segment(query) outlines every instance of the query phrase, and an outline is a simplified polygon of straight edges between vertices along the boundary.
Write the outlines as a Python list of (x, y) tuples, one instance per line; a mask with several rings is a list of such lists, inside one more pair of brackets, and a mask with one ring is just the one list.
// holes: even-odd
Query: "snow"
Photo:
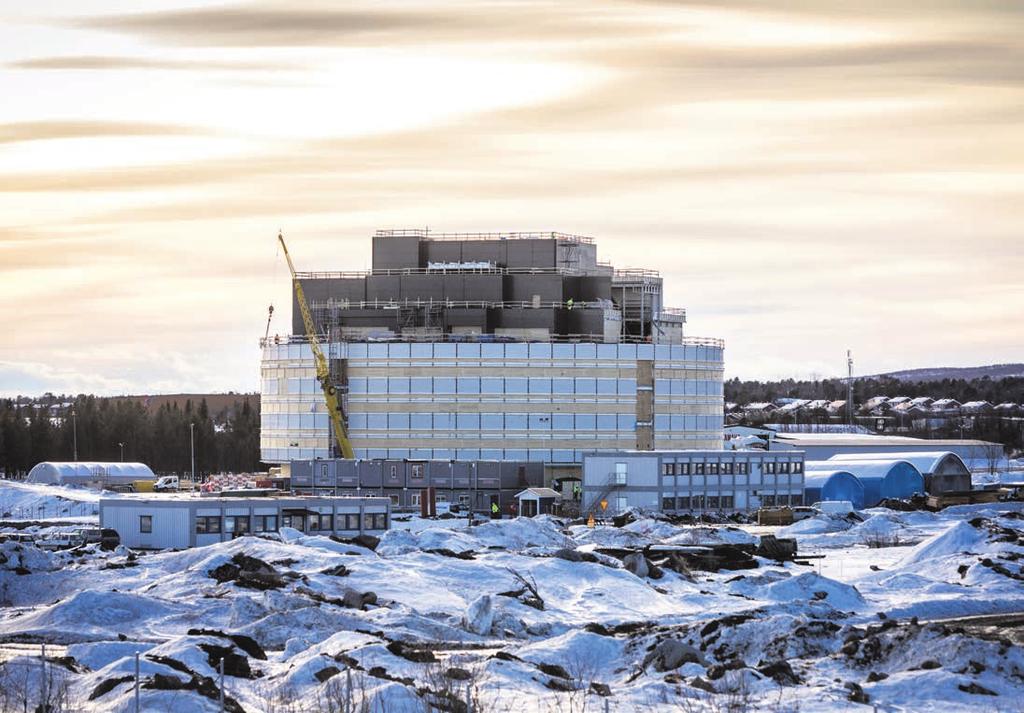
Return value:
[[(569, 525), (552, 517), (491, 521), (468, 529), (465, 519), (429, 520), (412, 517), (384, 535), (376, 550), (291, 531), (276, 539), (248, 537), (193, 550), (130, 554), (126, 550), (45, 552), (22, 542), (0, 542), (0, 641), (65, 645), (79, 668), (59, 674), (74, 683), (76, 711), (133, 711), (132, 685), (124, 682), (88, 701), (103, 682), (133, 675), (137, 652), (144, 681), (158, 674), (183, 681), (218, 680), (210, 651), (226, 650), (247, 662), (255, 678), (226, 675), (226, 693), (248, 711), (288, 710), (287, 701), (309, 704), (341, 690), (349, 699), (374, 701), (377, 711), (422, 711), (435, 696), (476, 697), (480, 710), (603, 710), (602, 686), (609, 687), (609, 710), (724, 710), (728, 701), (745, 700), (745, 710), (829, 711), (856, 707), (845, 684), (856, 683), (881, 710), (1011, 710), (1024, 695), (1021, 616), (1024, 611), (1024, 506), (997, 503), (950, 508), (939, 513), (868, 510), (853, 518), (820, 515), (784, 528), (676, 525), (661, 518), (642, 517), (622, 527)], [(797, 539), (801, 554), (825, 555), (804, 565), (759, 560), (757, 569), (681, 574), (666, 568), (659, 579), (636, 577), (609, 554), (574, 562), (563, 549), (585, 554), (667, 545), (749, 544), (764, 532)], [(281, 588), (262, 590), (214, 580), (208, 573), (242, 555), (258, 558), (280, 573)], [(216, 702), (194, 690), (164, 691), (142, 688), (143, 710), (217, 710)], [(700, 652), (697, 660), (660, 672), (650, 658), (658, 648)], [(39, 671), (38, 660), (15, 648), (1, 671)], [(73, 489), (34, 487), (17, 495), (60, 504)], [(252, 637), (267, 657), (253, 657), (220, 633)], [(350, 593), (374, 592), (376, 601), (354, 609), (340, 603)], [(995, 615), (994, 634), (962, 618)], [(535, 587), (543, 605), (529, 606), (527, 585)], [(457, 680), (444, 675), (450, 669), (465, 670)], [(717, 693), (694, 688), (699, 678)], [(799, 683), (786, 680), (786, 665)]]

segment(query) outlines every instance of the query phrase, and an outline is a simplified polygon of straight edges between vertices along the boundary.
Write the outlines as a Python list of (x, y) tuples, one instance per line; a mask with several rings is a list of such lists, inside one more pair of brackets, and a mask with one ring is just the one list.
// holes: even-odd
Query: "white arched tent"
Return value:
[(123, 484), (138, 480), (155, 480), (157, 477), (149, 467), (142, 463), (104, 462), (41, 462), (32, 468), (27, 477), (28, 482), (49, 484), (86, 485)]

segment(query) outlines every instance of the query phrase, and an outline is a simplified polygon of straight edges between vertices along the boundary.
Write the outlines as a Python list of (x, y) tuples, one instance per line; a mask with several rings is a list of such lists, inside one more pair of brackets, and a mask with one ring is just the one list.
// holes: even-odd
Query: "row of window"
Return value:
[[(662, 497), (662, 510), (731, 510), (735, 508), (735, 500), (733, 495), (693, 495), (695, 496), (667, 497)], [(761, 505), (768, 506), (794, 506), (803, 504), (803, 496), (799, 494), (774, 494), (760, 496)]]
[[(249, 533), (276, 532), (278, 528), (278, 515), (257, 515), (253, 516), (197, 516), (195, 522), (195, 531), (196, 535), (228, 533), (235, 535), (240, 535)], [(360, 518), (358, 514), (337, 514), (337, 528), (335, 528), (335, 518), (333, 514), (314, 514), (301, 515), (289, 514), (282, 515), (280, 519), (281, 526), (298, 529), (304, 532), (331, 532), (335, 530), (360, 530)], [(387, 513), (363, 513), (362, 518), (362, 530), (380, 530), (387, 529)], [(151, 516), (140, 516), (140, 532), (151, 532), (152, 522)]]
[[(730, 461), (720, 462), (679, 462), (662, 462), (662, 475), (685, 475), (692, 474), (696, 475), (737, 474), (748, 474), (750, 470), (750, 463), (743, 461), (736, 462)], [(782, 462), (768, 461), (762, 463), (762, 472), (766, 474), (772, 474), (801, 473), (804, 465), (800, 462)]]
[[(715, 346), (692, 345), (612, 344), (586, 343), (572, 344), (532, 343), (425, 343), (333, 343), (324, 345), (324, 350), (331, 358), (380, 360), (399, 359), (505, 359), (606, 360), (708, 361), (723, 362), (723, 348)], [(269, 345), (263, 349), (263, 360), (312, 360), (312, 355), (308, 344)]]

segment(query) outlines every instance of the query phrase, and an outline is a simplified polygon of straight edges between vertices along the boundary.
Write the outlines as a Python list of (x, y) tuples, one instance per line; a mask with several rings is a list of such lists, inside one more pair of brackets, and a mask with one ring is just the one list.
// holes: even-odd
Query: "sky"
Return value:
[(1024, 361), (1024, 5), (1018, 0), (790, 0), (786, 2), (654, 0), (275, 2), (37, 0), (0, 6), (0, 395), (75, 392), (103, 394), (258, 390), (259, 348), (270, 303), (278, 307), (270, 332), (288, 332), (291, 284), (275, 236), (282, 229), (299, 270), (369, 268), (370, 237), (376, 228), (427, 227), (435, 231), (561, 231), (595, 236), (600, 258), (622, 267), (657, 267), (665, 277), (666, 304), (688, 308), (687, 334), (726, 339), (726, 374), (747, 379), (843, 375), (851, 348), (857, 372)]

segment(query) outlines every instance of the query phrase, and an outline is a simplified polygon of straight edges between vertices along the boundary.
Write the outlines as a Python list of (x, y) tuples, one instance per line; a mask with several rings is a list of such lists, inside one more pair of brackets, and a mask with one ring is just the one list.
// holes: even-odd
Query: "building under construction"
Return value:
[[(558, 233), (435, 234), (425, 230), (379, 231), (373, 236), (372, 269), (364, 272), (297, 272), (330, 365), (331, 379), (341, 395), (344, 416), (356, 458), (540, 461), (551, 466), (578, 466), (583, 452), (597, 449), (720, 448), (721, 442), (723, 344), (719, 340), (684, 337), (685, 312), (664, 306), (662, 278), (653, 270), (620, 270), (597, 260), (597, 246), (592, 238)], [(293, 306), (293, 336), (265, 339), (262, 366), (262, 456), (268, 463), (333, 456), (332, 436), (298, 305)]]

